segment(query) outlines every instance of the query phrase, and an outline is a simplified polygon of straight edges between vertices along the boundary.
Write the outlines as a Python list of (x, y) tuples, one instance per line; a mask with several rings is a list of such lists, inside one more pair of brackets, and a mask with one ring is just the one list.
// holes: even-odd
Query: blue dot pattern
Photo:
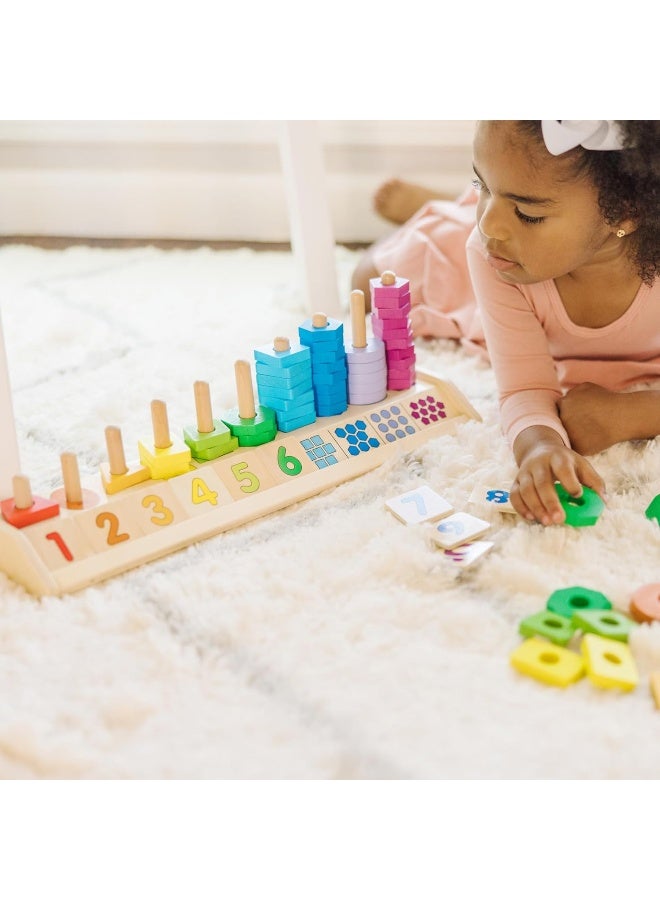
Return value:
[(317, 434), (302, 440), (301, 444), (306, 453), (307, 457), (316, 465), (318, 469), (324, 469), (330, 466), (337, 464), (339, 452), (338, 448), (331, 442)]
[(381, 445), (381, 441), (372, 434), (365, 420), (359, 419), (354, 422), (348, 422), (334, 429), (335, 436), (341, 441), (343, 441), (347, 453), (351, 456), (357, 456)]
[(370, 414), (369, 419), (375, 429), (380, 432), (386, 442), (391, 443), (404, 438), (415, 433), (417, 429), (412, 424), (409, 418), (401, 407), (397, 405), (383, 408)]

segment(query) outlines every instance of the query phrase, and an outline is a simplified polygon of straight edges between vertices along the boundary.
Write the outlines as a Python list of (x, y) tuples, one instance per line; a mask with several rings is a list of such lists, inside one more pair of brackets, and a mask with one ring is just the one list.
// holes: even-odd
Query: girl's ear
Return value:
[(630, 234), (637, 230), (638, 224), (634, 219), (624, 219), (617, 226), (612, 228), (614, 232), (619, 238)]

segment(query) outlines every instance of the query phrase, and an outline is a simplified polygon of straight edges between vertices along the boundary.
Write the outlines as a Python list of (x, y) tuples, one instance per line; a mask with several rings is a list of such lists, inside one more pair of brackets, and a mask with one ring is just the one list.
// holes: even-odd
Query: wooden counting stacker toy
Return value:
[[(5, 471), (9, 464), (18, 468), (14, 453), (3, 463), (0, 528), (0, 569), (35, 595), (58, 595), (78, 590), (312, 496), (376, 468), (398, 451), (405, 453), (440, 434), (455, 433), (457, 423), (481, 417), (453, 383), (420, 371), (410, 388), (387, 391), (383, 341), (377, 338), (366, 340), (363, 294), (353, 300), (355, 336), (344, 341), (342, 324), (319, 315), (302, 326), (300, 345), (281, 338), (255, 352), (258, 388), (261, 379), (265, 397), (287, 401), (280, 411), (263, 401), (255, 403), (250, 362), (240, 359), (235, 364), (238, 406), (213, 417), (208, 383), (195, 382), (196, 425), (182, 427), (183, 440), (171, 435), (165, 403), (157, 400), (151, 403), (153, 437), (138, 441), (139, 463), (127, 464), (120, 429), (109, 425), (105, 432), (109, 460), (84, 488), (78, 483), (75, 456), (66, 456), (65, 486), (59, 501), (33, 496), (27, 477)], [(351, 398), (350, 380), (357, 376), (379, 374)], [(332, 404), (339, 404), (339, 413), (322, 415)], [(277, 427), (277, 413), (282, 413), (285, 430)], [(315, 408), (310, 409), (310, 370)], [(308, 421), (301, 427), (293, 427), (300, 416)], [(349, 404), (344, 407), (347, 375)], [(3, 424), (14, 426), (7, 415)]]

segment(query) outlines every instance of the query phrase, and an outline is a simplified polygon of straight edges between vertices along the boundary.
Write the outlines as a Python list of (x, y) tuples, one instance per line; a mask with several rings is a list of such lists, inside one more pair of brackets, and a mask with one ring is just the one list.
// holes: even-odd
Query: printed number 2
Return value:
[(119, 533), (119, 522), (118, 518), (114, 513), (108, 512), (103, 512), (96, 517), (96, 525), (101, 528), (108, 524), (107, 544), (112, 546), (130, 539), (129, 533)]

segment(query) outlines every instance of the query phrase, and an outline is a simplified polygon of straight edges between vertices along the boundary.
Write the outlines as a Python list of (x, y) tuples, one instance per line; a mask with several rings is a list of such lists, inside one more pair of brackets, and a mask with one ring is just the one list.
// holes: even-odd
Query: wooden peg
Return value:
[(256, 417), (256, 413), (250, 363), (245, 360), (237, 360), (235, 363), (235, 375), (238, 403), (239, 418), (243, 419), (252, 419)]
[(204, 381), (194, 381), (194, 391), (197, 421), (197, 429), (200, 434), (210, 434), (214, 429), (209, 384)]
[(34, 503), (29, 478), (19, 474), (12, 477), (13, 495), (13, 499), (14, 507), (18, 510), (25, 510), (31, 508)]
[(172, 446), (168, 421), (167, 410), (165, 402), (160, 400), (153, 400), (151, 403), (151, 409), (154, 443), (155, 449), (167, 449)]
[(314, 328), (323, 328), (327, 327), (328, 321), (327, 315), (323, 313), (318, 312), (313, 315), (312, 320), (312, 324)]
[(365, 309), (365, 300), (364, 291), (356, 289), (352, 291), (350, 299), (351, 309), (352, 346), (357, 349), (367, 347)]
[(62, 472), (64, 484), (64, 492), (67, 508), (80, 509), (83, 507), (83, 494), (80, 479), (78, 464), (76, 454), (71, 452), (64, 452), (60, 456)]
[(277, 352), (284, 352), (290, 350), (290, 340), (286, 337), (279, 336), (274, 338), (273, 345), (273, 349)]
[(390, 286), (396, 284), (396, 276), (394, 272), (390, 270), (385, 270), (381, 275), (380, 279), (382, 285), (386, 286)]
[(128, 468), (126, 463), (121, 431), (117, 426), (107, 426), (105, 429), (105, 435), (109, 466), (110, 475), (115, 476), (121, 476), (127, 474)]

